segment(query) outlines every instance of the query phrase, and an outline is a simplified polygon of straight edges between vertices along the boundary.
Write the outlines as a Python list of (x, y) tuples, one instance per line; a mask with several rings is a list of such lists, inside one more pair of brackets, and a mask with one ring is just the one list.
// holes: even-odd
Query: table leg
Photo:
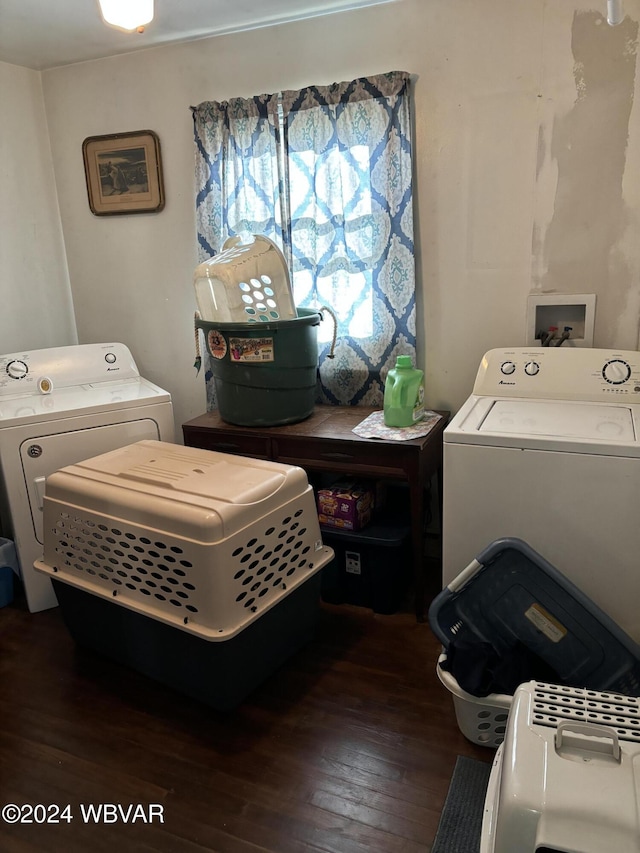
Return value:
[(412, 555), (415, 597), (415, 608), (417, 622), (425, 622), (425, 584), (423, 557), (424, 487), (419, 477), (411, 477), (409, 481), (410, 497), (411, 531)]

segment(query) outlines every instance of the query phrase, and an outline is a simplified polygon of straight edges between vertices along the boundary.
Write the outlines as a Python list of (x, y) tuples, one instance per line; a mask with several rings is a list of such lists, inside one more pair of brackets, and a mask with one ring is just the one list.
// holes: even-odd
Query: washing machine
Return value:
[(483, 356), (471, 395), (451, 421), (443, 434), (443, 583), (447, 586), (490, 542), (502, 537), (522, 538), (586, 594), (638, 643), (640, 634), (640, 352), (556, 347), (495, 349)]
[(33, 569), (33, 562), (43, 556), (43, 496), (47, 476), (60, 468), (143, 439), (174, 441), (174, 422), (170, 394), (142, 377), (128, 348), (122, 342), (62, 347), (0, 355), (0, 526), (4, 535), (13, 539), (16, 545), (21, 577), (29, 610), (34, 613), (57, 605), (50, 579)]

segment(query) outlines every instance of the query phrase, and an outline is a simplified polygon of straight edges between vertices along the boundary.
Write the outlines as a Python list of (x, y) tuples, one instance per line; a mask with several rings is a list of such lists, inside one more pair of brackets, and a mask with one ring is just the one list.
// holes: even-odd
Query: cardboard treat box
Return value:
[(353, 480), (340, 480), (330, 486), (318, 490), (317, 499), (319, 520), (322, 525), (348, 530), (358, 530), (365, 526), (369, 523), (375, 502), (375, 493), (372, 485), (365, 482)]

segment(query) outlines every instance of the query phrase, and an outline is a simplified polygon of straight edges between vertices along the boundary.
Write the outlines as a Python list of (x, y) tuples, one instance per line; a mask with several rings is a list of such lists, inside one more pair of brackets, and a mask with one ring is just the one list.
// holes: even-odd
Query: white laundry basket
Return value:
[(322, 544), (313, 493), (302, 468), (154, 441), (143, 441), (59, 470), (47, 479), (44, 503), (44, 558), (35, 565), (53, 579), (66, 622), (77, 640), (219, 707), (231, 707), (288, 655), (310, 637), (318, 610), (320, 570), (334, 553)]
[(479, 745), (496, 748), (504, 741), (508, 715), (512, 700), (512, 695), (492, 693), (484, 697), (476, 697), (462, 690), (454, 676), (442, 667), (447, 655), (443, 653), (439, 657), (437, 665), (437, 674), (441, 682), (452, 695), (456, 719), (459, 729), (466, 738)]
[(575, 853), (639, 853), (640, 802), (637, 793), (640, 783), (640, 700), (619, 694), (555, 685), (532, 681), (522, 685), (515, 692), (509, 716), (505, 741), (496, 754), (487, 790), (481, 836), (480, 853), (534, 853), (539, 850)]
[(225, 243), (222, 251), (198, 266), (194, 273), (194, 284), (196, 300), (201, 318), (206, 321), (229, 323), (258, 323), (292, 319), (297, 317), (288, 269), (282, 252), (273, 241), (263, 235), (250, 235), (246, 240), (236, 237), (229, 238)]

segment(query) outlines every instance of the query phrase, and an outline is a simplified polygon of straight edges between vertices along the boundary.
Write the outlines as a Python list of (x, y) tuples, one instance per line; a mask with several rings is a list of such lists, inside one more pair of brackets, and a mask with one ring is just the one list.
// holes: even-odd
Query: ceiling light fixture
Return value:
[(607, 0), (607, 21), (610, 26), (615, 26), (621, 23), (625, 16), (623, 7), (622, 0)]
[(154, 18), (154, 0), (99, 0), (100, 10), (105, 23), (127, 32), (137, 31), (142, 32), (145, 26)]

